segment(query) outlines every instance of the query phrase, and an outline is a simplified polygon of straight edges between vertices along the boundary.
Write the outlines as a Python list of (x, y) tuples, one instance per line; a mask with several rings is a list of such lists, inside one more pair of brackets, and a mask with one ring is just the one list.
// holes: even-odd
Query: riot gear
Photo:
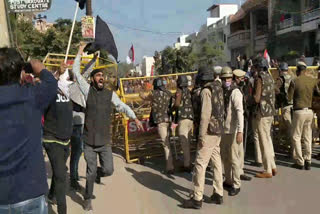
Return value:
[(188, 78), (185, 76), (179, 76), (177, 82), (177, 86), (181, 88), (186, 87), (188, 87)]
[(221, 77), (222, 78), (232, 78), (233, 77), (233, 73), (231, 68), (227, 66), (226, 66), (222, 68)]

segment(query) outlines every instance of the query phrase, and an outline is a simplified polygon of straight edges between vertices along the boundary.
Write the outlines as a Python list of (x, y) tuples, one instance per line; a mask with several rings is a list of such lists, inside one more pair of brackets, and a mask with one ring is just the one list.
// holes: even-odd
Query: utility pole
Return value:
[(7, 19), (6, 2), (5, 1), (7, 0), (0, 0), (0, 47), (10, 47), (10, 39), (8, 27), (8, 23), (9, 19), (8, 21)]

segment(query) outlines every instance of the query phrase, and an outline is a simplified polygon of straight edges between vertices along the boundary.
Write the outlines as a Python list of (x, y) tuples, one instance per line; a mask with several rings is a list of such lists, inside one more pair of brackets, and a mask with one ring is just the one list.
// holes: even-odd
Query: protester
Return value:
[(59, 77), (63, 75), (67, 68), (66, 64), (62, 63), (59, 71), (55, 73), (56, 78), (58, 81), (58, 88), (56, 96), (56, 100), (50, 103), (50, 104), (44, 115), (43, 143), (51, 165), (52, 171), (52, 179), (48, 198), (53, 204), (54, 198), (56, 198), (58, 209), (58, 214), (63, 214), (67, 213), (66, 194), (66, 172), (67, 174), (66, 164), (69, 153), (69, 145), (72, 132), (72, 103), (69, 98), (68, 87), (63, 78)]
[(37, 214), (47, 214), (48, 210), (45, 198), (48, 189), (45, 165), (40, 137), (41, 133), (41, 116), (43, 112), (55, 97), (57, 89), (57, 82), (54, 78), (51, 73), (47, 71), (42, 63), (37, 60), (31, 60), (30, 63), (34, 76), (40, 78), (41, 82), (35, 85), (19, 85), (20, 79), (26, 72), (22, 72), (23, 60), (19, 53), (15, 49), (9, 48), (0, 48), (0, 91), (2, 96), (0, 98), (0, 116), (1, 120), (0, 127), (0, 166), (0, 213), (19, 213), (26, 211)]
[[(111, 142), (111, 129), (110, 131), (111, 122), (112, 104), (114, 105), (116, 110), (126, 114), (129, 118), (134, 119), (138, 129), (143, 131), (143, 126), (134, 113), (126, 104), (124, 104), (114, 92), (104, 88), (104, 80), (103, 71), (98, 69), (92, 71), (90, 75), (91, 81), (91, 85), (86, 82), (86, 81), (80, 73), (80, 64), (81, 56), (86, 45), (82, 43), (80, 47), (73, 66), (73, 71), (80, 89), (84, 96), (86, 101), (85, 120), (84, 133), (83, 137), (84, 143), (84, 153), (87, 164), (87, 175), (86, 188), (84, 197), (85, 201), (84, 207), (86, 211), (92, 210), (92, 204), (94, 184), (95, 180), (100, 183), (100, 177), (111, 176), (114, 170)], [(101, 167), (97, 167), (97, 154), (99, 157)]]
[[(76, 190), (80, 190), (80, 186), (78, 182), (80, 180), (78, 172), (78, 168), (80, 157), (83, 151), (83, 139), (82, 139), (85, 117), (85, 112), (86, 102), (84, 97), (80, 89), (78, 84), (76, 82), (73, 78), (74, 83), (70, 87), (70, 98), (73, 104), (73, 130), (71, 140), (71, 145), (70, 168), (70, 186)], [(89, 75), (92, 71), (95, 64), (96, 59), (97, 55), (95, 55), (93, 59), (86, 65), (83, 75), (84, 79), (88, 79)]]

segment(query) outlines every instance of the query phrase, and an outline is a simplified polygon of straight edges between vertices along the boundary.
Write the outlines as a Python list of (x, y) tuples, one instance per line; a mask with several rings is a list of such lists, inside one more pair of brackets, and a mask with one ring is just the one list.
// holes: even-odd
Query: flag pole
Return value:
[(77, 2), (76, 8), (73, 21), (71, 30), (69, 38), (68, 45), (65, 58), (64, 62), (66, 63), (67, 61), (68, 56), (71, 44), (73, 33), (75, 24), (78, 11), (79, 7), (79, 2)]

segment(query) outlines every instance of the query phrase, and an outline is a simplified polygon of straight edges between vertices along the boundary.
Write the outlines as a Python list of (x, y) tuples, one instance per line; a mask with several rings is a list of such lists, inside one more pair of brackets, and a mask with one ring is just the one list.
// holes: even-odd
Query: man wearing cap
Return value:
[(223, 183), (222, 168), (220, 150), (220, 143), (223, 130), (224, 110), (223, 91), (222, 86), (220, 81), (214, 81), (213, 73), (206, 67), (201, 67), (198, 74), (200, 83), (203, 88), (201, 92), (201, 115), (199, 131), (198, 149), (197, 150), (194, 171), (194, 195), (191, 199), (184, 201), (183, 206), (185, 208), (201, 209), (202, 203), (205, 180), (206, 169), (210, 160), (212, 164), (214, 173), (213, 194), (211, 197), (211, 202), (217, 204), (223, 204)]
[(275, 87), (273, 79), (271, 75), (268, 71), (269, 64), (265, 59), (261, 57), (257, 57), (254, 61), (254, 68), (258, 73), (258, 74), (255, 80), (253, 96), (255, 101), (255, 111), (254, 113), (257, 120), (257, 125), (259, 137), (259, 142), (262, 154), (263, 163), (264, 171), (256, 174), (256, 177), (261, 178), (271, 178), (277, 174), (277, 170), (274, 157), (274, 153), (272, 140), (271, 135), (271, 128), (275, 113)]
[[(144, 130), (140, 122), (136, 117), (135, 113), (125, 104), (122, 102), (116, 94), (110, 90), (104, 88), (104, 80), (103, 71), (98, 69), (92, 71), (90, 75), (91, 79), (91, 83), (90, 86), (80, 73), (80, 64), (81, 58), (85, 45), (81, 44), (73, 66), (73, 71), (80, 89), (84, 96), (86, 101), (85, 117), (85, 121), (83, 137), (84, 145), (84, 155), (87, 163), (86, 184), (86, 188), (84, 197), (85, 201), (84, 207), (87, 211), (92, 210), (91, 200), (93, 196), (94, 181), (100, 182), (100, 177), (111, 176), (114, 170), (113, 161), (111, 142), (112, 137), (110, 128), (111, 123), (112, 103), (117, 111), (125, 113), (129, 118), (134, 119), (139, 130)], [(97, 154), (99, 157), (101, 167), (97, 167)]]
[(240, 160), (241, 161), (240, 168), (240, 178), (241, 180), (250, 181), (252, 178), (244, 174), (244, 160), (245, 156), (248, 131), (248, 124), (250, 116), (250, 113), (248, 107), (248, 103), (250, 106), (250, 92), (248, 84), (245, 80), (245, 75), (247, 74), (243, 70), (237, 69), (233, 71), (234, 79), (237, 86), (241, 92), (243, 96), (243, 101), (244, 121), (244, 135), (243, 146), (239, 148), (241, 149), (240, 154), (241, 155)]
[[(312, 142), (312, 122), (314, 114), (311, 108), (312, 106), (312, 99), (314, 93), (320, 94), (318, 84), (318, 80), (308, 76), (307, 66), (303, 61), (299, 61), (297, 65), (297, 78), (292, 81), (289, 88), (288, 95), (289, 100), (293, 99), (293, 137), (292, 137), (295, 153), (295, 164), (292, 165), (292, 167), (302, 170), (303, 166), (307, 171), (311, 169)], [(304, 153), (302, 153), (301, 136), (303, 136), (304, 140), (305, 148)]]
[(192, 130), (193, 126), (193, 120), (194, 116), (193, 113), (193, 109), (190, 90), (188, 88), (188, 81), (189, 83), (187, 76), (179, 76), (177, 82), (177, 89), (175, 97), (175, 101), (174, 106), (176, 110), (176, 121), (174, 122), (178, 123), (178, 128), (179, 138), (183, 152), (184, 160), (184, 166), (183, 171), (186, 172), (191, 172), (190, 159), (190, 154), (189, 135)]
[(279, 77), (276, 82), (277, 86), (278, 93), (277, 98), (278, 107), (281, 108), (281, 112), (283, 120), (285, 126), (286, 134), (288, 137), (288, 142), (287, 142), (290, 147), (290, 156), (294, 158), (294, 152), (293, 146), (291, 142), (292, 130), (292, 121), (291, 112), (292, 114), (293, 101), (288, 99), (288, 90), (291, 82), (293, 78), (293, 76), (289, 74), (289, 68), (287, 63), (285, 62), (281, 62), (279, 68), (280, 73)]
[(231, 67), (223, 67), (221, 75), (222, 82), (224, 95), (224, 102), (225, 112), (224, 116), (225, 120), (224, 127), (224, 133), (222, 137), (221, 151), (222, 161), (224, 165), (225, 176), (225, 180), (224, 185), (231, 187), (229, 194), (231, 196), (235, 196), (240, 192), (241, 182), (240, 176), (241, 174), (241, 167), (243, 160), (243, 137), (244, 121), (243, 100), (243, 96), (237, 85), (232, 83), (233, 73)]

